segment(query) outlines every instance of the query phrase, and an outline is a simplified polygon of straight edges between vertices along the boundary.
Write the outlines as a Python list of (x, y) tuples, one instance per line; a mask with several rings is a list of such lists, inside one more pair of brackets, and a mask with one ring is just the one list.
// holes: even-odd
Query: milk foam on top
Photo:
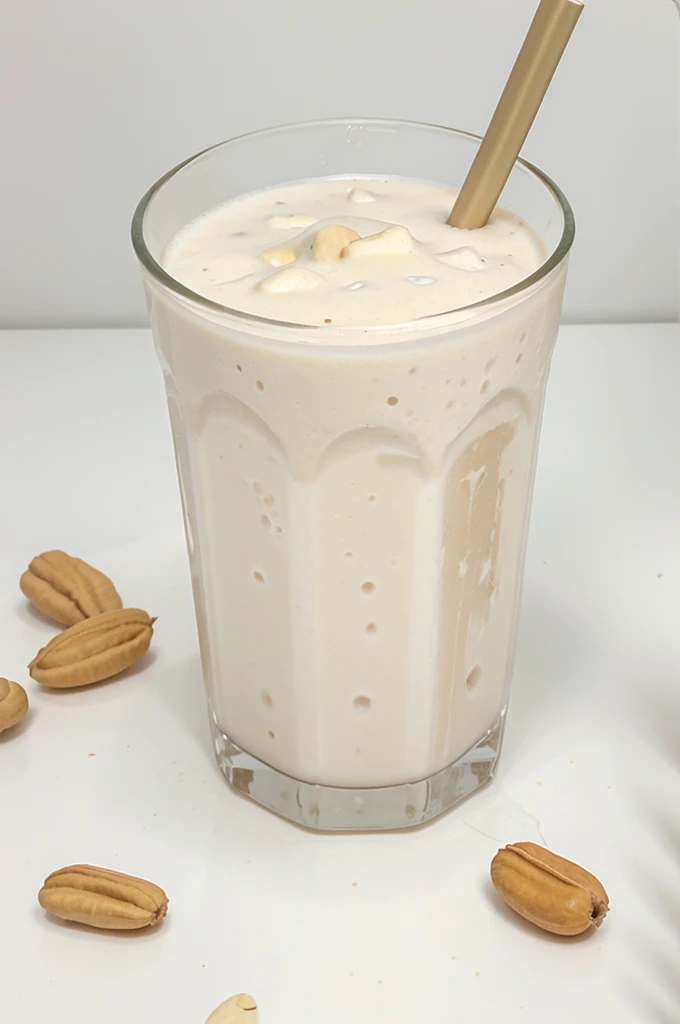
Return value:
[[(392, 325), (463, 308), (507, 290), (535, 272), (545, 260), (544, 244), (526, 223), (499, 207), (485, 227), (470, 231), (454, 228), (445, 223), (456, 197), (456, 190), (418, 180), (358, 178), (320, 178), (243, 195), (212, 210), (188, 224), (170, 243), (162, 259), (167, 273), (199, 295), (238, 311), (290, 323), (352, 327)], [(320, 260), (313, 250), (320, 231), (336, 224), (350, 230), (353, 239), (332, 259)]]

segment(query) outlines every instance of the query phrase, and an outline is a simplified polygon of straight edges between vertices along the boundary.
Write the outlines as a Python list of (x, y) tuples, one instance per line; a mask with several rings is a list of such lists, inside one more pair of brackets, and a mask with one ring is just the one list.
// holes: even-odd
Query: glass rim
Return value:
[(303, 127), (362, 125), (415, 127), (432, 129), (481, 143), (482, 137), (474, 133), (433, 123), (391, 118), (323, 118), (278, 125), (239, 134), (210, 146), (186, 158), (163, 175), (148, 189), (136, 207), (131, 224), (132, 245), (140, 263), (155, 280), (175, 295), (219, 316), (235, 319), (239, 323), (261, 324), (281, 330), (312, 333), (317, 336), (358, 335), (437, 330), (451, 317), (477, 313), (529, 291), (560, 266), (571, 250), (575, 236), (575, 220), (572, 208), (566, 196), (554, 180), (534, 164), (520, 157), (516, 163), (540, 181), (552, 196), (563, 215), (564, 225), (560, 240), (552, 252), (536, 271), (504, 291), (471, 304), (399, 323), (368, 326), (351, 325), (343, 327), (297, 323), (265, 317), (221, 304), (187, 287), (167, 272), (151, 253), (144, 238), (144, 219), (150, 204), (166, 183), (186, 167), (218, 149), (249, 138), (276, 134)]

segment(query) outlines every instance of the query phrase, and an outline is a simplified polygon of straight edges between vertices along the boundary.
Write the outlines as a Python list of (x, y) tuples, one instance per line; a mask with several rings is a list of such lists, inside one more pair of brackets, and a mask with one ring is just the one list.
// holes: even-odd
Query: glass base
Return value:
[(280, 772), (237, 747), (221, 730), (213, 713), (211, 717), (214, 747), (219, 767), (232, 787), (283, 818), (308, 829), (333, 832), (346, 831), (373, 831), (412, 828), (424, 824), (449, 810), (492, 779), (499, 759), (505, 723), (504, 709), (488, 733), (459, 759), (436, 774), (421, 781), (388, 787), (366, 788), (340, 788), (301, 782)]

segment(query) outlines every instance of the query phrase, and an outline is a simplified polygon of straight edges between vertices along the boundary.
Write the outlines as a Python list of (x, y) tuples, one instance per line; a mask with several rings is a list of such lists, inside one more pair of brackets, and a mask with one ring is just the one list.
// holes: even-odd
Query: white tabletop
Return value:
[[(0, 673), (27, 686), (32, 706), (26, 723), (0, 737), (0, 1019), (8, 1024), (202, 1024), (213, 1007), (235, 991), (250, 991), (261, 1005), (260, 1024), (408, 1024), (412, 1022), (676, 1024), (680, 1017), (680, 435), (680, 329), (675, 325), (563, 328), (554, 362), (541, 451), (516, 670), (502, 767), (496, 782), (443, 819), (414, 833), (339, 836), (307, 834), (231, 792), (214, 765), (204, 705), (178, 496), (160, 372), (147, 331), (5, 332), (0, 338), (0, 396), (3, 548), (0, 569)], [(126, 603), (158, 615), (153, 651), (138, 667), (108, 684), (72, 692), (44, 692), (28, 678), (25, 666), (56, 628), (28, 607), (18, 589), (18, 578), (32, 556), (57, 546), (86, 559), (113, 577)], [(551, 939), (500, 905), (488, 881), (489, 862), (499, 846), (519, 839), (542, 842), (599, 875), (611, 895), (612, 910), (602, 929), (579, 940)], [(148, 877), (165, 888), (171, 899), (168, 919), (155, 932), (114, 935), (48, 919), (35, 901), (44, 876), (63, 865), (85, 861)]]

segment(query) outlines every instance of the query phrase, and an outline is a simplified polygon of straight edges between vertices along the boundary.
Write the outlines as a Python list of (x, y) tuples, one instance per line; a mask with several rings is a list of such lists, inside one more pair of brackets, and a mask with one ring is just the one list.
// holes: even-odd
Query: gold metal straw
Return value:
[(582, 0), (541, 0), (540, 4), (482, 143), (448, 220), (451, 226), (466, 229), (480, 228), (486, 224), (498, 201), (521, 150), (584, 7)]

